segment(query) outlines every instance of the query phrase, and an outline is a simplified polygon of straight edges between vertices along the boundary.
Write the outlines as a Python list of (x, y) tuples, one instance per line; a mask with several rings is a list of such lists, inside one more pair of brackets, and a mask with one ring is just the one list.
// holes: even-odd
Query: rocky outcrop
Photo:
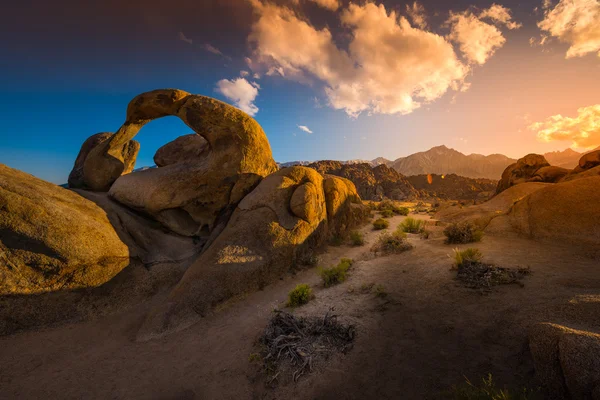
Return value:
[(529, 181), (535, 181), (549, 183), (556, 183), (560, 181), (571, 172), (571, 170), (555, 166), (546, 166), (540, 168), (535, 172), (533, 176)]
[(546, 390), (547, 398), (554, 399), (600, 399), (600, 346), (600, 335), (585, 331), (577, 330), (550, 323), (541, 323), (532, 327), (529, 333), (529, 345), (534, 362), (537, 378), (543, 385)]
[(101, 285), (112, 278), (129, 264), (129, 249), (120, 239), (104, 211), (95, 204), (73, 192), (0, 164), (0, 294), (28, 294)]
[[(73, 168), (68, 178), (68, 184), (70, 188), (79, 188), (84, 189), (88, 188), (85, 182), (83, 169), (86, 158), (92, 150), (110, 139), (114, 135), (108, 131), (90, 136), (83, 144), (77, 157)], [(123, 160), (123, 169), (122, 174), (126, 174), (132, 172), (135, 166), (135, 162), (140, 149), (140, 145), (137, 141), (131, 140), (125, 143), (121, 148), (120, 155)]]
[[(223, 227), (237, 203), (257, 185), (263, 177), (277, 170), (266, 136), (258, 123), (242, 111), (214, 99), (175, 90), (158, 90), (140, 95), (131, 101), (125, 124), (111, 139), (92, 151), (86, 160), (84, 171), (87, 183), (98, 190), (110, 187), (109, 195), (120, 203), (150, 216), (172, 231), (185, 236), (209, 236)], [(197, 157), (119, 177), (122, 161), (112, 153), (112, 148), (133, 137), (143, 125), (152, 120), (167, 115), (176, 115), (206, 140), (209, 149), (201, 149)], [(198, 151), (198, 140), (187, 138), (168, 145), (162, 153), (179, 154), (174, 158), (189, 156), (189, 152)], [(181, 150), (181, 143), (190, 141), (186, 155)]]
[(596, 176), (569, 181), (550, 185), (530, 195), (514, 205), (510, 214), (511, 223), (517, 231), (529, 237), (539, 239), (548, 239), (560, 242), (593, 247), (600, 246), (600, 210), (598, 206), (600, 202), (600, 177)]
[(539, 181), (539, 177), (534, 179), (537, 171), (544, 167), (549, 167), (550, 165), (542, 155), (533, 154), (529, 154), (520, 159), (514, 164), (509, 165), (502, 174), (502, 177), (497, 187), (496, 194), (498, 194), (512, 186), (522, 183), (533, 181)]
[(483, 178), (476, 179), (459, 176), (454, 174), (442, 175), (430, 174), (432, 175), (424, 175), (408, 176), (407, 180), (412, 184), (415, 189), (425, 193), (426, 197), (431, 198), (437, 198), (449, 200), (486, 200), (493, 195), (497, 185), (497, 181)]
[(419, 198), (420, 194), (403, 175), (383, 164), (373, 167), (366, 163), (354, 164), (343, 164), (338, 161), (320, 161), (307, 165), (323, 174), (327, 174), (339, 176), (347, 179), (353, 182), (360, 197), (364, 200), (381, 200), (385, 198), (396, 200), (406, 200)]
[(224, 230), (201, 256), (187, 271), (183, 278), (170, 294), (167, 302), (150, 313), (137, 338), (143, 340), (163, 335), (169, 332), (182, 329), (196, 322), (217, 304), (239, 294), (256, 290), (277, 279), (292, 268), (309, 254), (326, 242), (335, 229), (349, 229), (361, 222), (348, 217), (346, 210), (363, 208), (357, 214), (367, 214), (366, 207), (358, 203), (358, 196), (350, 182), (336, 178), (325, 178), (313, 169), (304, 167), (291, 167), (279, 171), (267, 177), (248, 195), (241, 201)]
[(187, 161), (194, 161), (199, 160), (206, 156), (210, 149), (207, 141), (201, 136), (195, 133), (178, 137), (177, 139), (159, 148), (154, 156), (154, 161), (157, 167), (161, 167)]

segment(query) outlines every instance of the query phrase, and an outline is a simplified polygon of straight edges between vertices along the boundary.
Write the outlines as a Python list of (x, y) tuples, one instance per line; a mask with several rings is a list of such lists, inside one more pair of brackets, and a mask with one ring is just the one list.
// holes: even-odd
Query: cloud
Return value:
[(193, 45), (193, 40), (186, 37), (184, 33), (180, 31), (178, 34), (178, 39), (191, 45), (192, 43)]
[(298, 124), (298, 128), (303, 131), (309, 134), (311, 134), (314, 132), (310, 130), (307, 126), (299, 125)]
[(309, 0), (311, 1), (326, 9), (328, 9), (332, 11), (336, 11), (339, 7), (340, 5), (338, 0)]
[(217, 48), (208, 43), (205, 43), (203, 47), (205, 50), (216, 55), (224, 56), (222, 52)]
[(493, 4), (490, 8), (482, 11), (479, 16), (480, 19), (488, 18), (494, 21), (505, 25), (509, 29), (513, 30), (522, 27), (522, 24), (512, 21), (512, 17), (509, 9), (501, 5)]
[[(451, 12), (448, 21), (451, 27), (451, 31), (448, 38), (458, 44), (460, 50), (465, 56), (470, 63), (474, 63), (482, 65), (494, 54), (496, 50), (502, 47), (506, 41), (501, 32), (496, 26), (486, 23), (470, 11), (455, 13)], [(482, 14), (489, 12), (489, 10), (485, 10)]]
[(592, 106), (584, 107), (577, 109), (578, 114), (575, 118), (565, 117), (559, 114), (550, 117), (545, 121), (532, 124), (527, 128), (537, 133), (538, 140), (545, 142), (569, 140), (573, 142), (573, 147), (592, 148), (600, 145), (600, 103)]
[(570, 46), (566, 54), (566, 58), (580, 57), (590, 53), (597, 52), (600, 57), (600, 2), (596, 0), (561, 0), (555, 7), (551, 9), (551, 3), (544, 3), (544, 19), (538, 23), (538, 27), (543, 31), (565, 43), (569, 44)]
[(407, 13), (411, 19), (414, 25), (422, 29), (426, 29), (428, 25), (427, 22), (427, 18), (424, 7), (416, 1), (411, 4), (407, 4), (406, 7)]
[(254, 104), (256, 98), (260, 87), (255, 83), (252, 84), (245, 79), (240, 77), (233, 80), (224, 79), (217, 82), (215, 90), (231, 101), (239, 108), (251, 116), (254, 116), (259, 111), (258, 107)]
[(240, 71), (240, 76), (243, 77), (247, 77), (249, 74), (249, 72), (244, 70)]
[(253, 64), (260, 64), (272, 74), (277, 73), (285, 78), (307, 83), (316, 81), (322, 83), (330, 106), (344, 111), (353, 118), (364, 112), (379, 114), (407, 114), (439, 98), (449, 90), (459, 90), (471, 69), (458, 59), (451, 43), (440, 35), (411, 26), (407, 18), (398, 15), (393, 11), (388, 13), (384, 6), (368, 2), (362, 5), (352, 4), (340, 12), (340, 21), (343, 29), (348, 31), (350, 40), (346, 50), (337, 46), (328, 27), (318, 29), (290, 8), (256, 0), (250, 0), (258, 17), (253, 26), (248, 39), (254, 50)]

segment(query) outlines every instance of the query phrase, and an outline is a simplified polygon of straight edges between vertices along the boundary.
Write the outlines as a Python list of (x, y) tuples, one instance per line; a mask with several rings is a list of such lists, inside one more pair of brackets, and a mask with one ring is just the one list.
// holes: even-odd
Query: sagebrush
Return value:
[(399, 229), (404, 232), (418, 234), (424, 231), (425, 227), (425, 221), (417, 219), (411, 217), (407, 217), (399, 226), (398, 230)]
[(324, 287), (329, 287), (340, 283), (346, 280), (347, 275), (348, 271), (353, 263), (353, 259), (343, 258), (338, 265), (328, 268), (319, 268), (319, 274), (322, 279)]
[(389, 227), (389, 221), (386, 220), (382, 218), (379, 218), (373, 222), (373, 226), (375, 230), (381, 230), (385, 229)]
[(307, 304), (314, 296), (311, 287), (307, 284), (298, 284), (293, 290), (288, 293), (288, 299), (287, 306), (292, 307), (297, 307), (301, 305)]
[(444, 234), (446, 237), (446, 243), (451, 244), (461, 244), (477, 242), (481, 240), (483, 236), (483, 232), (474, 224), (470, 222), (463, 222), (461, 223), (455, 223), (448, 226), (444, 229)]

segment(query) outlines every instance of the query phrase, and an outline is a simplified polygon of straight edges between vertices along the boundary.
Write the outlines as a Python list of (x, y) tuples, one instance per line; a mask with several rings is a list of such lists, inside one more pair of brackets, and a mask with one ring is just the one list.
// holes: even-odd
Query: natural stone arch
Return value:
[[(277, 170), (266, 135), (258, 123), (242, 111), (217, 100), (174, 89), (166, 89), (143, 93), (130, 102), (125, 123), (109, 140), (94, 148), (84, 162), (84, 183), (93, 190), (102, 191), (110, 190), (109, 195), (117, 201), (151, 216), (173, 231), (187, 236), (206, 235), (223, 222), (240, 200), (264, 177)], [(178, 117), (195, 132), (208, 141), (209, 150), (199, 158), (121, 176), (124, 168), (121, 149), (136, 135), (143, 126), (152, 120), (171, 115)]]

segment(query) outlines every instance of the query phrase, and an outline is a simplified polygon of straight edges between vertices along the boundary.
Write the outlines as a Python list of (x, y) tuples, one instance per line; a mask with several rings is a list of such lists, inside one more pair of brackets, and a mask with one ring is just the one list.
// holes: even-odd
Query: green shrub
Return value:
[(477, 249), (473, 248), (468, 248), (464, 250), (454, 249), (454, 267), (458, 268), (467, 264), (477, 263), (481, 262), (483, 256), (481, 252)]
[(288, 299), (287, 306), (291, 307), (295, 307), (306, 304), (313, 298), (312, 290), (308, 284), (298, 284), (293, 290), (288, 293)]
[(350, 242), (352, 246), (361, 246), (365, 244), (364, 236), (361, 232), (357, 231), (352, 231), (349, 236), (350, 238)]
[(424, 232), (425, 221), (408, 217), (399, 225), (398, 229), (404, 232), (409, 233), (413, 233), (417, 234), (422, 232), (423, 230)]
[(353, 259), (342, 258), (338, 265), (330, 268), (320, 268), (319, 273), (322, 279), (323, 283), (326, 288), (340, 283), (345, 281), (349, 269), (353, 263)]
[(389, 222), (381, 217), (373, 222), (373, 226), (375, 230), (380, 230), (385, 229), (389, 227)]
[(386, 209), (382, 211), (379, 213), (383, 216), (381, 217), (388, 218), (393, 217), (395, 215), (393, 211), (389, 209)]
[(483, 378), (481, 385), (475, 385), (468, 378), (463, 385), (453, 387), (451, 393), (453, 400), (526, 400), (541, 399), (539, 390), (535, 391), (525, 388), (519, 390), (499, 389), (496, 385), (490, 373), (487, 378)]
[(408, 207), (399, 207), (395, 209), (394, 208), (394, 212), (399, 215), (406, 216), (410, 215), (409, 214), (410, 210)]
[(444, 234), (447, 238), (445, 243), (452, 244), (461, 244), (468, 243), (477, 242), (481, 240), (483, 236), (483, 232), (474, 224), (470, 222), (465, 222), (461, 223), (455, 223), (448, 226), (444, 229)]
[(407, 242), (405, 233), (400, 231), (396, 231), (392, 233), (384, 233), (380, 235), (376, 243), (370, 251), (378, 252), (380, 251), (384, 253), (400, 253), (412, 249), (413, 246)]

